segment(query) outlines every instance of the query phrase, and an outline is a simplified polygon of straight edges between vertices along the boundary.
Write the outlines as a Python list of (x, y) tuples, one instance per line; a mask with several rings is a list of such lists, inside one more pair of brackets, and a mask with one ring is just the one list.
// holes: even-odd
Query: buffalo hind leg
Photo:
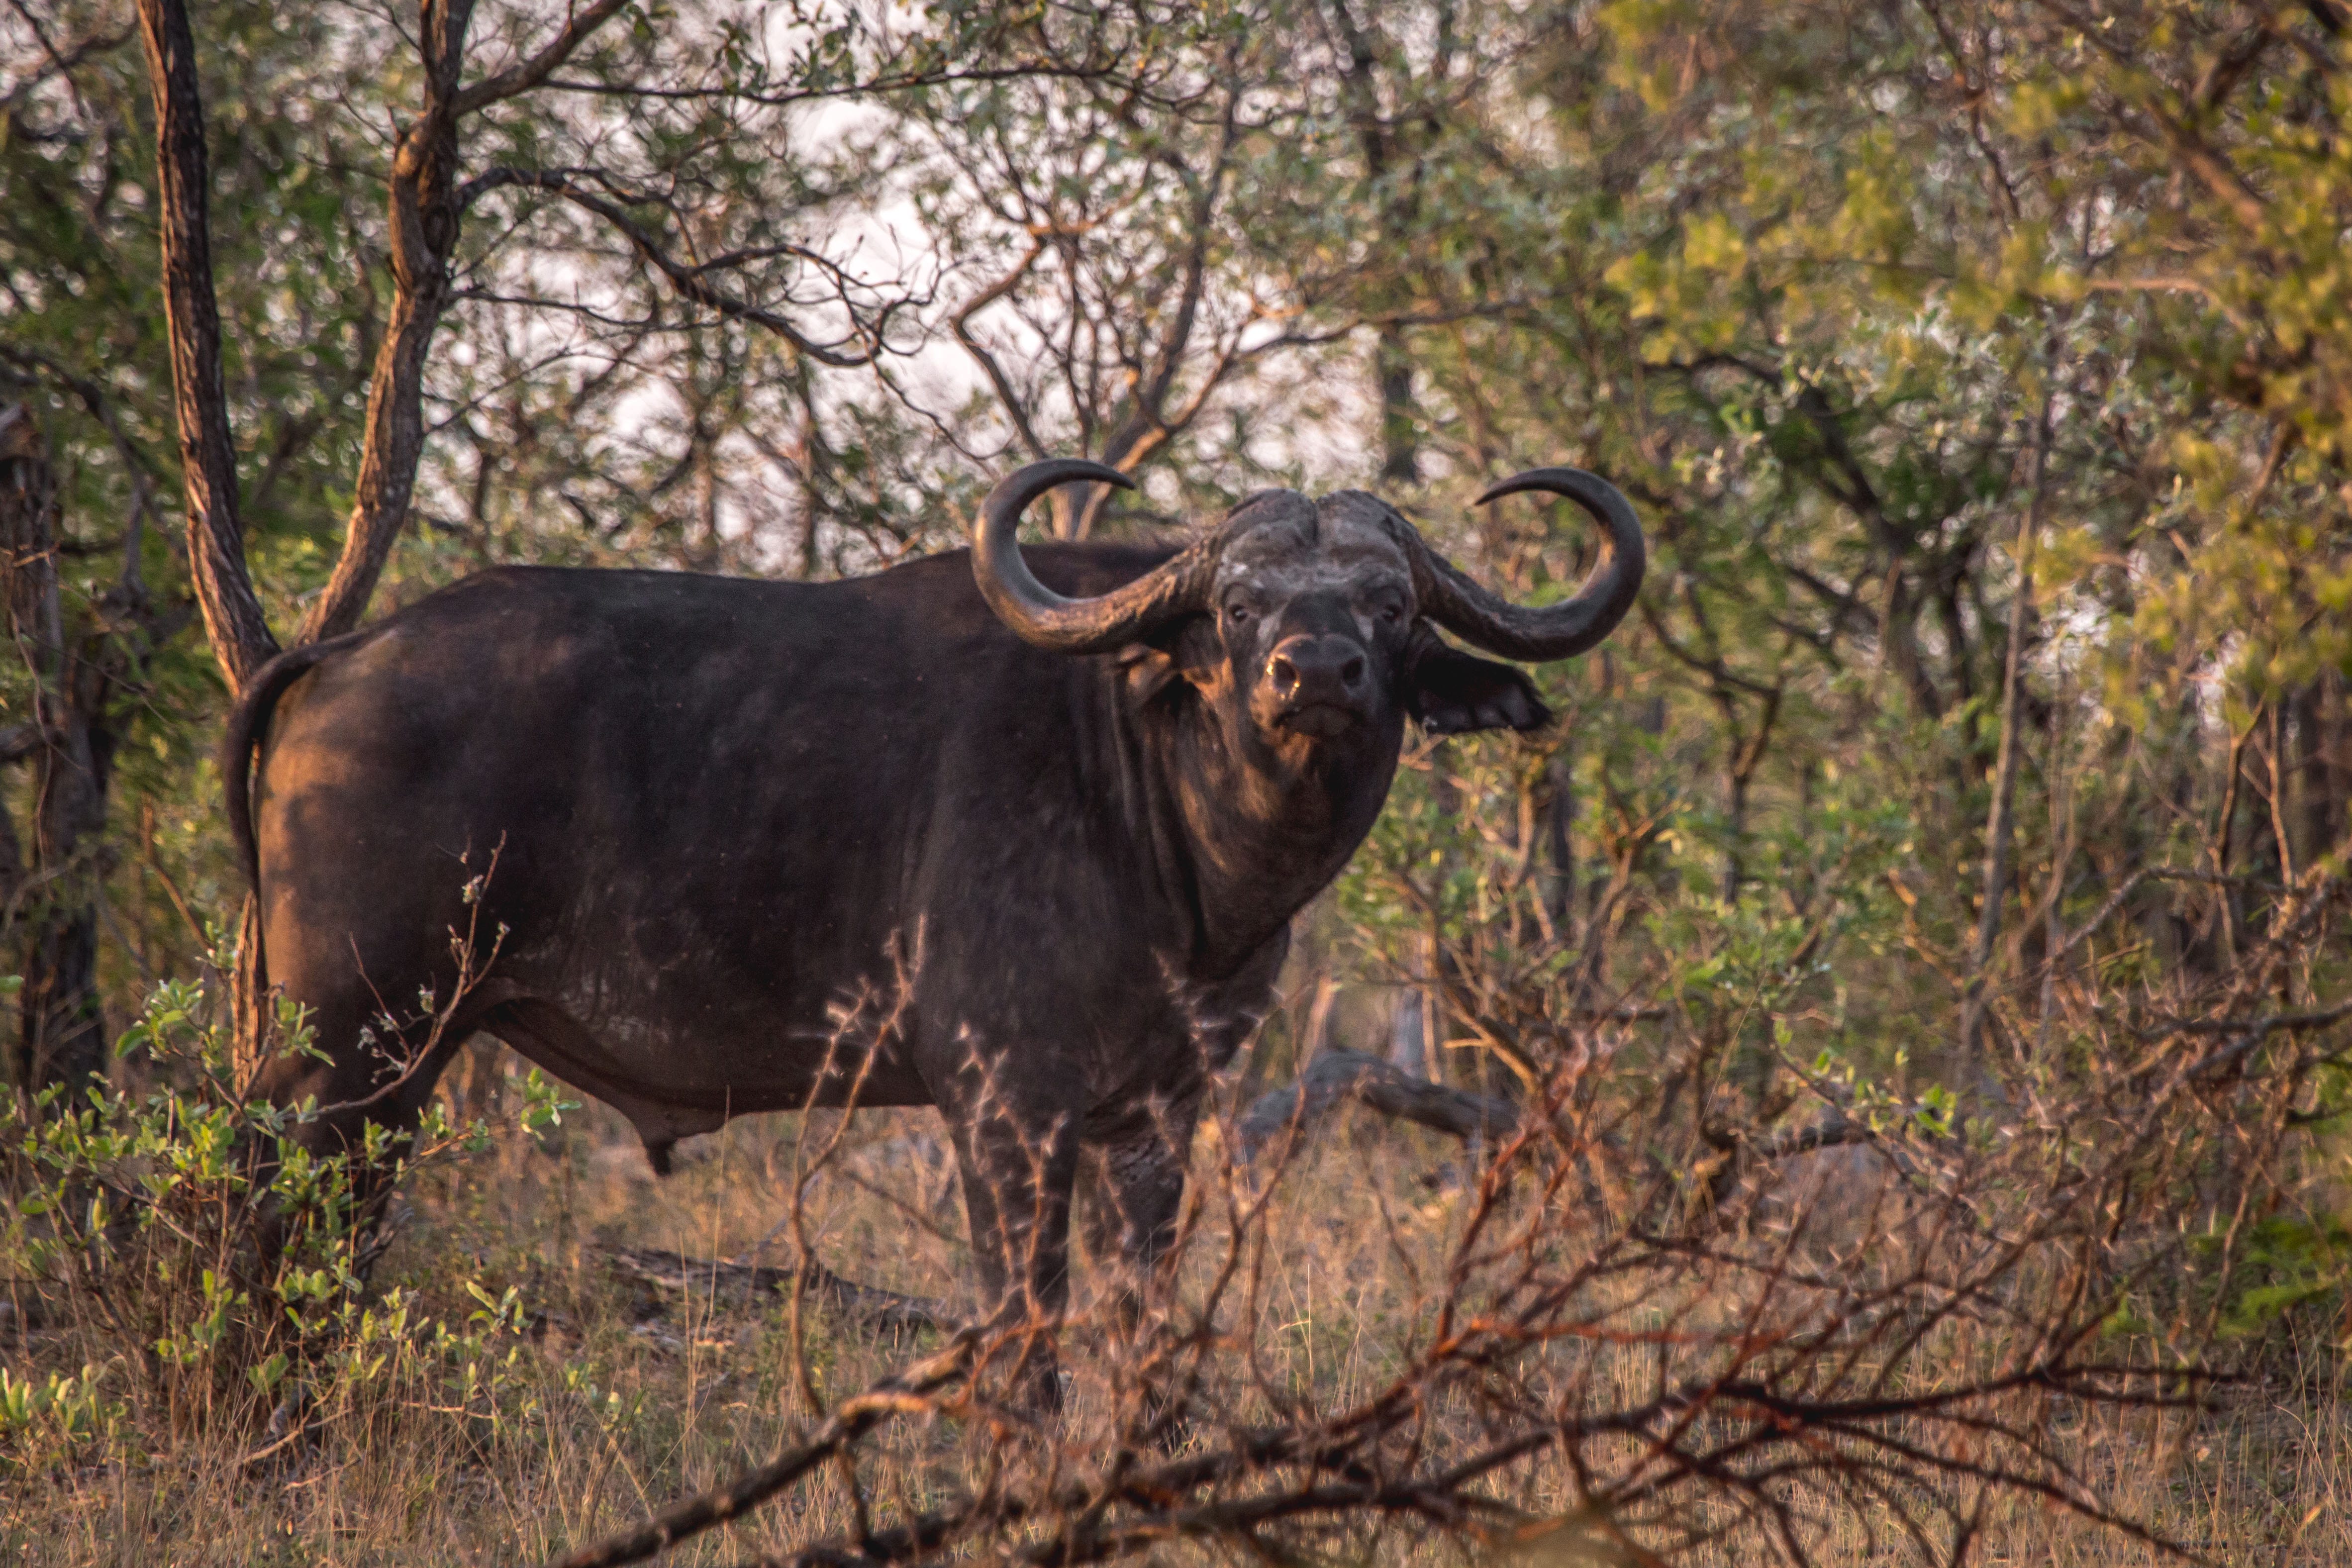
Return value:
[(398, 1135), (414, 1132), (446, 1066), (473, 1029), (470, 1019), (436, 1031), (425, 1024), (394, 1027), (380, 1016), (365, 1019), (356, 1007), (330, 1004), (310, 1013), (318, 1047), (327, 1059), (287, 1052), (265, 1059), (247, 1092), (284, 1110), (312, 1104), (316, 1109), (289, 1130), (289, 1140), (320, 1155), (363, 1147), (365, 1127), (373, 1123)]
[[(436, 1036), (422, 1026), (411, 1033), (355, 1021), (352, 1008), (330, 1005), (314, 1013), (317, 1039), (329, 1060), (287, 1053), (265, 1060), (247, 1093), (286, 1110), (309, 1105), (316, 1109), (287, 1127), (285, 1141), (321, 1159), (349, 1152), (354, 1211), (363, 1225), (374, 1226), (390, 1200), (394, 1166), (419, 1125), (442, 1072), (470, 1029), (448, 1028)], [(267, 1273), (286, 1245), (285, 1219), (273, 1204), (264, 1205), (257, 1242), (257, 1259)], [(371, 1123), (393, 1136), (382, 1162), (364, 1159)], [(257, 1180), (267, 1182), (275, 1174), (275, 1151), (257, 1149)]]

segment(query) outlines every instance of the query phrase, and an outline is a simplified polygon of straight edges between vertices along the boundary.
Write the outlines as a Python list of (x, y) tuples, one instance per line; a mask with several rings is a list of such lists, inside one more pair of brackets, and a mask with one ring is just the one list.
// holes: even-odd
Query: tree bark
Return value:
[(2332, 852), (2345, 840), (2352, 814), (2352, 715), (2348, 715), (2344, 676), (2331, 668), (2303, 687), (2292, 699), (2294, 712), (2299, 864), (2311, 865)]
[(107, 1036), (97, 988), (97, 901), (101, 876), (91, 851), (105, 825), (107, 776), (115, 741), (105, 713), (112, 677), (107, 638), (92, 637), (88, 653), (67, 639), (56, 568), (56, 486), (46, 447), (28, 409), (19, 405), (0, 409), (0, 563), (10, 633), (34, 677), (30, 857), (9, 823), (0, 860), (14, 860), (5, 923), (22, 935), (20, 1025), (11, 1068), (20, 1091), (29, 1094), (59, 1084), (70, 1089), (106, 1076)]
[(162, 259), (173, 395), (182, 451), (191, 574), (209, 642), (234, 694), (278, 649), (248, 575), (238, 502), (237, 472), (222, 373), (220, 331), (209, 243), (209, 179), (205, 126), (188, 17), (183, 0), (137, 0), (156, 120)]
[(1381, 411), (1382, 465), (1380, 476), (1384, 483), (1418, 485), (1422, 478), (1416, 433), (1413, 395), (1413, 366), (1402, 328), (1384, 325), (1378, 332), (1375, 360)]

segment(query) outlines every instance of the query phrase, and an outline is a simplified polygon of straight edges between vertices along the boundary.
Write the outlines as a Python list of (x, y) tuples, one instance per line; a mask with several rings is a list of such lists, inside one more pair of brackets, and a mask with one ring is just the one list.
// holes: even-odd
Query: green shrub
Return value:
[[(39, 1467), (134, 1453), (144, 1435), (264, 1428), (272, 1439), (405, 1403), (493, 1424), (505, 1416), (524, 1314), (517, 1290), (496, 1291), (474, 1277), (452, 1279), (448, 1311), (436, 1313), (411, 1289), (370, 1290), (370, 1267), (390, 1240), (379, 1194), (418, 1168), (487, 1149), (493, 1131), (481, 1121), (457, 1127), (436, 1104), (414, 1136), (394, 1137), (371, 1125), (363, 1148), (321, 1156), (297, 1140), (318, 1109), (248, 1103), (233, 1089), (228, 1032), (205, 985), (173, 980), (159, 986), (117, 1048), (121, 1058), (142, 1054), (153, 1086), (140, 1090), (91, 1086), (76, 1097), (56, 1088), (0, 1110), (0, 1143), (12, 1175), (0, 1202), (0, 1257), (33, 1322), (34, 1369), (0, 1381), (0, 1467)], [(572, 1104), (534, 1070), (524, 1082), (513, 1118), (533, 1131), (554, 1123)], [(280, 1048), (317, 1053), (300, 1010), (281, 1001), (276, 1020)]]

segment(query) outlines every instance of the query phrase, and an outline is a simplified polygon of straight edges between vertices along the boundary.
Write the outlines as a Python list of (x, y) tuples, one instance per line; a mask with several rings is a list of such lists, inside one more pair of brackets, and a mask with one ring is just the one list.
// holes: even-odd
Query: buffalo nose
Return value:
[(1271, 653), (1266, 668), (1275, 694), (1285, 701), (1353, 700), (1366, 675), (1366, 661), (1359, 647), (1343, 638), (1302, 635), (1287, 637)]

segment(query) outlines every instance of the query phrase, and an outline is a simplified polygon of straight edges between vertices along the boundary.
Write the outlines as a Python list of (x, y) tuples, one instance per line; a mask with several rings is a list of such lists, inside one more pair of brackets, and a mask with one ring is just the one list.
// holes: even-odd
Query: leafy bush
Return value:
[[(261, 1427), (271, 1444), (323, 1423), (356, 1419), (388, 1403), (421, 1402), (446, 1413), (495, 1419), (525, 1317), (519, 1292), (465, 1277), (453, 1281), (453, 1313), (436, 1313), (411, 1289), (369, 1290), (370, 1267), (391, 1239), (382, 1195), (412, 1172), (488, 1148), (493, 1130), (480, 1120), (458, 1127), (436, 1105), (414, 1137), (395, 1137), (371, 1124), (363, 1148), (320, 1155), (299, 1139), (318, 1107), (277, 1108), (242, 1100), (231, 1081), (229, 1033), (205, 984), (170, 980), (159, 986), (117, 1047), (118, 1058), (144, 1055), (152, 1087), (54, 1089), (0, 1110), (0, 1141), (14, 1176), (0, 1202), (0, 1252), (47, 1359), (65, 1363), (0, 1381), (0, 1465), (39, 1467), (135, 1452), (143, 1436)], [(572, 1104), (534, 1070), (523, 1082), (513, 1119), (534, 1132), (555, 1123)], [(301, 1011), (281, 1001), (275, 1022), (281, 1049), (317, 1052)]]

